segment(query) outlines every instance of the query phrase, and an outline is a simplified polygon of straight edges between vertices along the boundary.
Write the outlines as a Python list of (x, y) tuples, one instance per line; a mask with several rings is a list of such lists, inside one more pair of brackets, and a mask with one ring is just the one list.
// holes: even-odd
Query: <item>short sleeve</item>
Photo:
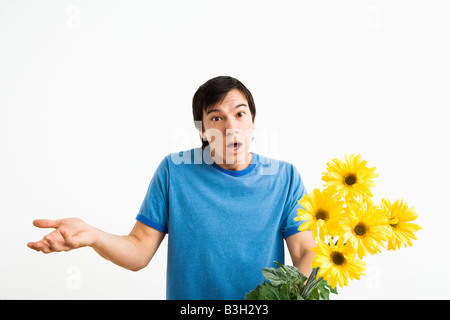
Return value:
[(167, 156), (160, 164), (151, 180), (146, 194), (136, 219), (137, 220), (163, 233), (168, 233), (168, 201), (169, 167)]
[(297, 215), (298, 209), (303, 208), (297, 203), (303, 196), (307, 194), (302, 180), (300, 175), (295, 166), (292, 166), (290, 174), (291, 175), (289, 189), (285, 209), (285, 219), (282, 228), (282, 232), (283, 238), (286, 238), (298, 232), (299, 232), (298, 228), (304, 221), (296, 221), (293, 219), (299, 215)]

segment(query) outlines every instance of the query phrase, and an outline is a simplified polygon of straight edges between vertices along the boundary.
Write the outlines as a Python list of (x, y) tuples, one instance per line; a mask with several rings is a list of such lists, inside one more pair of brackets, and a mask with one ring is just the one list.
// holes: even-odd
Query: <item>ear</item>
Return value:
[(198, 131), (201, 138), (204, 139), (205, 135), (203, 131), (203, 126), (202, 121), (196, 121), (198, 120), (194, 121), (194, 124), (197, 130)]
[(201, 138), (204, 139), (205, 139), (205, 132), (203, 130), (199, 129), (197, 129)]

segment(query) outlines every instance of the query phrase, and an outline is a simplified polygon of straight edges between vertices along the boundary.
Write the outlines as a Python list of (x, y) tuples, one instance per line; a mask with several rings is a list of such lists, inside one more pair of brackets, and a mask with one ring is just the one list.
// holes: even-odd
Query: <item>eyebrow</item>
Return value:
[[(233, 109), (233, 110), (238, 108), (241, 107), (247, 107), (247, 104), (243, 103), (236, 105)], [(220, 112), (220, 110), (216, 109), (210, 109), (207, 111), (206, 112), (207, 115), (213, 112)]]

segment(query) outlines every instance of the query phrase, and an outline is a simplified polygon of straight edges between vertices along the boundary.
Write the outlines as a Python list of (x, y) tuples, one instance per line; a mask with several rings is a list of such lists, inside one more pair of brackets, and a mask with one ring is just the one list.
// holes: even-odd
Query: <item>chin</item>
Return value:
[(248, 153), (247, 151), (243, 150), (240, 152), (235, 154), (231, 153), (225, 153), (226, 157), (224, 160), (224, 163), (229, 164), (242, 164), (246, 163), (246, 156)]

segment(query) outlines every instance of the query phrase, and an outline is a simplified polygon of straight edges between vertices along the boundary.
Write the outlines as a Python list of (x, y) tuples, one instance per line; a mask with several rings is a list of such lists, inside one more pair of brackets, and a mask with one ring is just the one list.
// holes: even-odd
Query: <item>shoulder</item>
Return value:
[(291, 163), (283, 160), (271, 158), (260, 154), (255, 154), (258, 158), (258, 163), (260, 166), (263, 174), (270, 175), (280, 175), (286, 177), (292, 177), (298, 175), (299, 177), (299, 173), (296, 167)]
[(193, 175), (200, 174), (213, 162), (209, 160), (206, 154), (202, 148), (194, 148), (187, 150), (179, 151), (167, 154), (161, 162), (160, 166), (171, 176), (175, 176), (180, 175), (184, 177), (184, 178), (188, 175)]
[(206, 152), (204, 152), (204, 149), (200, 148), (192, 148), (192, 149), (174, 152), (167, 155), (166, 156), (163, 161), (165, 161), (170, 165), (195, 164), (199, 164), (203, 163), (203, 162), (208, 159), (205, 159)]

